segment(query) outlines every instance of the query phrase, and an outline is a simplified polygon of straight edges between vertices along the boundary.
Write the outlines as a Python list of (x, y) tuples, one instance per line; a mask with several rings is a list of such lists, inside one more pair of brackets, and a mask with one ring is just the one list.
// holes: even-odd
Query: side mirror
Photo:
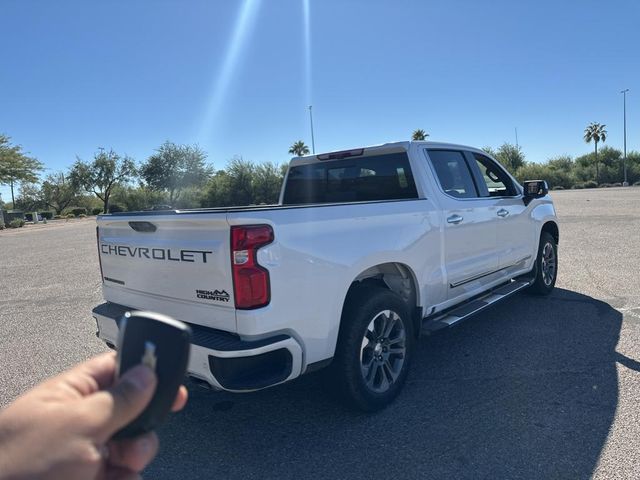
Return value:
[(542, 180), (532, 180), (524, 182), (524, 195), (523, 199), (526, 206), (534, 199), (543, 197), (547, 195), (549, 191), (548, 185), (546, 181)]

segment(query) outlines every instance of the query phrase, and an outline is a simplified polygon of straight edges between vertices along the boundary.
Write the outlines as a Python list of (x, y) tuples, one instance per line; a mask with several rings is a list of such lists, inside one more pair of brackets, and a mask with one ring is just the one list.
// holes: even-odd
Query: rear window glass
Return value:
[(406, 152), (351, 158), (343, 160), (331, 160), (320, 163), (292, 167), (289, 172), (283, 201), (285, 205), (318, 203), (332, 203), (408, 199), (417, 198), (417, 192)]

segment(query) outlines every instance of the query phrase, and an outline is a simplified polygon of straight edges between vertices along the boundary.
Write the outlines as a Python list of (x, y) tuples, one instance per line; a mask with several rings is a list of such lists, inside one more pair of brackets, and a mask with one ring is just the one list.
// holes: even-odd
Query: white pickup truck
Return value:
[(535, 180), (521, 185), (497, 162), (481, 150), (465, 146), (430, 142), (401, 142), (292, 159), (278, 205), (189, 210), (132, 212), (98, 216), (97, 237), (105, 302), (92, 310), (98, 326), (97, 336), (114, 348), (121, 316), (129, 310), (151, 310), (172, 316), (192, 326), (193, 340), (188, 370), (191, 379), (217, 389), (235, 392), (253, 391), (288, 381), (326, 366), (331, 380), (350, 403), (363, 410), (378, 410), (392, 401), (403, 386), (419, 334), (448, 327), (525, 288), (539, 294), (548, 294), (554, 288), (557, 271), (558, 223), (545, 181)]

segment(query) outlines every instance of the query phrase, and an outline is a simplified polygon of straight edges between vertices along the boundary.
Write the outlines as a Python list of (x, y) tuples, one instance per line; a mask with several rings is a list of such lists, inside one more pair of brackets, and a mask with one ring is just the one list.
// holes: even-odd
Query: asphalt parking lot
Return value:
[[(290, 384), (247, 395), (218, 394), (190, 385), (190, 404), (160, 429), (161, 453), (147, 471), (146, 478), (170, 479), (335, 478), (446, 478), (527, 479), (640, 478), (640, 188), (553, 192), (561, 222), (560, 271), (556, 292), (547, 299), (520, 294), (453, 329), (421, 339), (413, 370), (403, 393), (390, 408), (373, 416), (345, 410), (323, 387), (318, 375), (306, 376)], [(0, 233), (0, 407), (42, 379), (107, 349), (96, 337), (90, 309), (101, 301), (94, 223), (88, 220), (54, 228)]]

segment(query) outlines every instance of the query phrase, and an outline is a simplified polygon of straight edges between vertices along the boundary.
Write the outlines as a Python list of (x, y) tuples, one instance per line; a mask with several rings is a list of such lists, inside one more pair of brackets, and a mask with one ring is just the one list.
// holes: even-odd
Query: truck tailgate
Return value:
[(230, 228), (224, 212), (203, 214), (174, 214), (139, 216), (103, 216), (98, 218), (98, 246), (103, 276), (105, 300), (116, 303), (120, 302), (131, 308), (152, 310), (176, 316), (174, 311), (182, 312), (178, 319), (235, 332), (235, 315), (229, 246), (230, 240)]

